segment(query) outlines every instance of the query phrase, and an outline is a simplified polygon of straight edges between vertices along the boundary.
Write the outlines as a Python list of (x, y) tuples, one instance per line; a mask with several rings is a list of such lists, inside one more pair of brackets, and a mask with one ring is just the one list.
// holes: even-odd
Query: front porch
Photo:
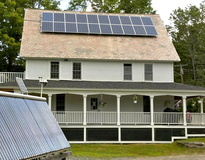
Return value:
[[(62, 110), (60, 112), (58, 105), (59, 101), (58, 98), (58, 94), (54, 95), (48, 94), (48, 102), (54, 116), (59, 124), (63, 126), (66, 125), (88, 126), (91, 125), (115, 125), (119, 126), (126, 125), (170, 125), (183, 126), (190, 125), (194, 126), (205, 125), (205, 115), (203, 112), (203, 98), (201, 98), (200, 109), (200, 113), (193, 113), (187, 112), (187, 108), (186, 101), (188, 97), (185, 96), (181, 97), (183, 103), (181, 105), (181, 111), (174, 109), (175, 105), (175, 96), (165, 95), (151, 96), (135, 94), (131, 95), (118, 95), (98, 94), (86, 95), (66, 94), (62, 94), (65, 96), (60, 101)], [(135, 96), (139, 97), (137, 103), (133, 103), (133, 97)], [(165, 112), (166, 108), (172, 109), (175, 112)], [(104, 107), (101, 103), (102, 98), (105, 103)], [(164, 103), (168, 101), (168, 105)]]

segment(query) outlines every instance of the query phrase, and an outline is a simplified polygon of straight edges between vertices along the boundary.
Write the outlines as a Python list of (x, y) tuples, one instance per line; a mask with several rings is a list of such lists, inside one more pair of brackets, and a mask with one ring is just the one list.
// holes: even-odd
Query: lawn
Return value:
[[(192, 149), (180, 146), (177, 145), (176, 140), (174, 143), (168, 144), (71, 144), (71, 148), (74, 157), (87, 157), (91, 159), (96, 158), (100, 158), (107, 159), (112, 158), (133, 157), (138, 157), (151, 156), (149, 157), (156, 156), (171, 156), (182, 155), (205, 154), (205, 149)], [(190, 138), (187, 140), (177, 140), (179, 141), (200, 142), (204, 142), (205, 144), (205, 138)]]

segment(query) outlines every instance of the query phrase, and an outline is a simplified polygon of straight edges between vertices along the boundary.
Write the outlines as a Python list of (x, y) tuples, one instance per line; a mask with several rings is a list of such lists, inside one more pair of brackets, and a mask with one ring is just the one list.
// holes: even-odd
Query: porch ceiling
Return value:
[[(80, 81), (62, 80), (48, 80), (48, 84), (43, 88), (56, 88), (54, 89), (60, 88), (58, 89), (67, 88), (87, 89), (119, 89), (126, 90), (124, 89), (133, 90), (172, 90), (185, 91), (183, 90), (190, 91), (194, 91), (205, 92), (205, 88), (203, 87), (189, 85), (176, 83), (163, 83), (157, 82), (159, 83), (153, 82), (112, 82), (92, 81)], [(38, 80), (24, 80), (25, 85), (29, 88), (35, 88), (35, 87), (39, 88), (40, 85)], [(0, 88), (6, 88), (10, 87), (14, 88), (18, 87), (16, 82), (9, 82), (7, 83), (0, 83)]]

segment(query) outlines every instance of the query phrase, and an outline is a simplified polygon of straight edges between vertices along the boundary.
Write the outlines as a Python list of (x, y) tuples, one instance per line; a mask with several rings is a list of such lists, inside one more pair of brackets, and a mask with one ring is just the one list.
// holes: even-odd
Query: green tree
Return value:
[(24, 60), (18, 57), (20, 50), (20, 45), (22, 34), (24, 11), (25, 8), (39, 8), (50, 9), (54, 10), (55, 9), (59, 10), (58, 6), (60, 3), (60, 1), (52, 0), (31, 0), (33, 1), (27, 0), (2, 0), (0, 3), (0, 71), (24, 71)]
[[(205, 55), (204, 56), (205, 50), (205, 45), (204, 47), (205, 38), (205, 25), (204, 21), (205, 17), (205, 7), (204, 2), (202, 2), (199, 8), (193, 5), (189, 5), (184, 9), (179, 8), (173, 11), (173, 12), (170, 17), (171, 25), (167, 26), (168, 31), (172, 38), (173, 43), (181, 59), (180, 65), (181, 64), (187, 64), (187, 67), (184, 67), (184, 82), (188, 84), (201, 85), (205, 85), (204, 77), (205, 73), (205, 59), (204, 61)], [(176, 77), (176, 81), (180, 81), (178, 76), (174, 76)], [(178, 69), (177, 72), (181, 72)]]
[(69, 3), (68, 11), (69, 10), (87, 11), (86, 10), (89, 4), (91, 4), (92, 11), (96, 12), (115, 13), (119, 13), (121, 12), (126, 13), (145, 14), (155, 14), (156, 12), (151, 6), (151, 0), (111, 0), (71, 0)]

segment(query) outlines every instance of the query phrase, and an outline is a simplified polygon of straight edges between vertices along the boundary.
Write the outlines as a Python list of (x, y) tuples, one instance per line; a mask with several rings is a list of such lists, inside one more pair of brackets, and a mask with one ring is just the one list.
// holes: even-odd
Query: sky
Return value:
[[(157, 14), (159, 14), (165, 25), (169, 25), (170, 23), (170, 21), (168, 20), (170, 16), (170, 13), (174, 12), (172, 11), (179, 8), (178, 7), (182, 8), (183, 9), (189, 5), (189, 4), (193, 5), (197, 5), (195, 6), (199, 7), (199, 4), (204, 0), (152, 0), (152, 8), (153, 6), (154, 10), (157, 10)], [(68, 6), (68, 4), (69, 0), (61, 0), (61, 6), (60, 6), (63, 10), (67, 8)]]

